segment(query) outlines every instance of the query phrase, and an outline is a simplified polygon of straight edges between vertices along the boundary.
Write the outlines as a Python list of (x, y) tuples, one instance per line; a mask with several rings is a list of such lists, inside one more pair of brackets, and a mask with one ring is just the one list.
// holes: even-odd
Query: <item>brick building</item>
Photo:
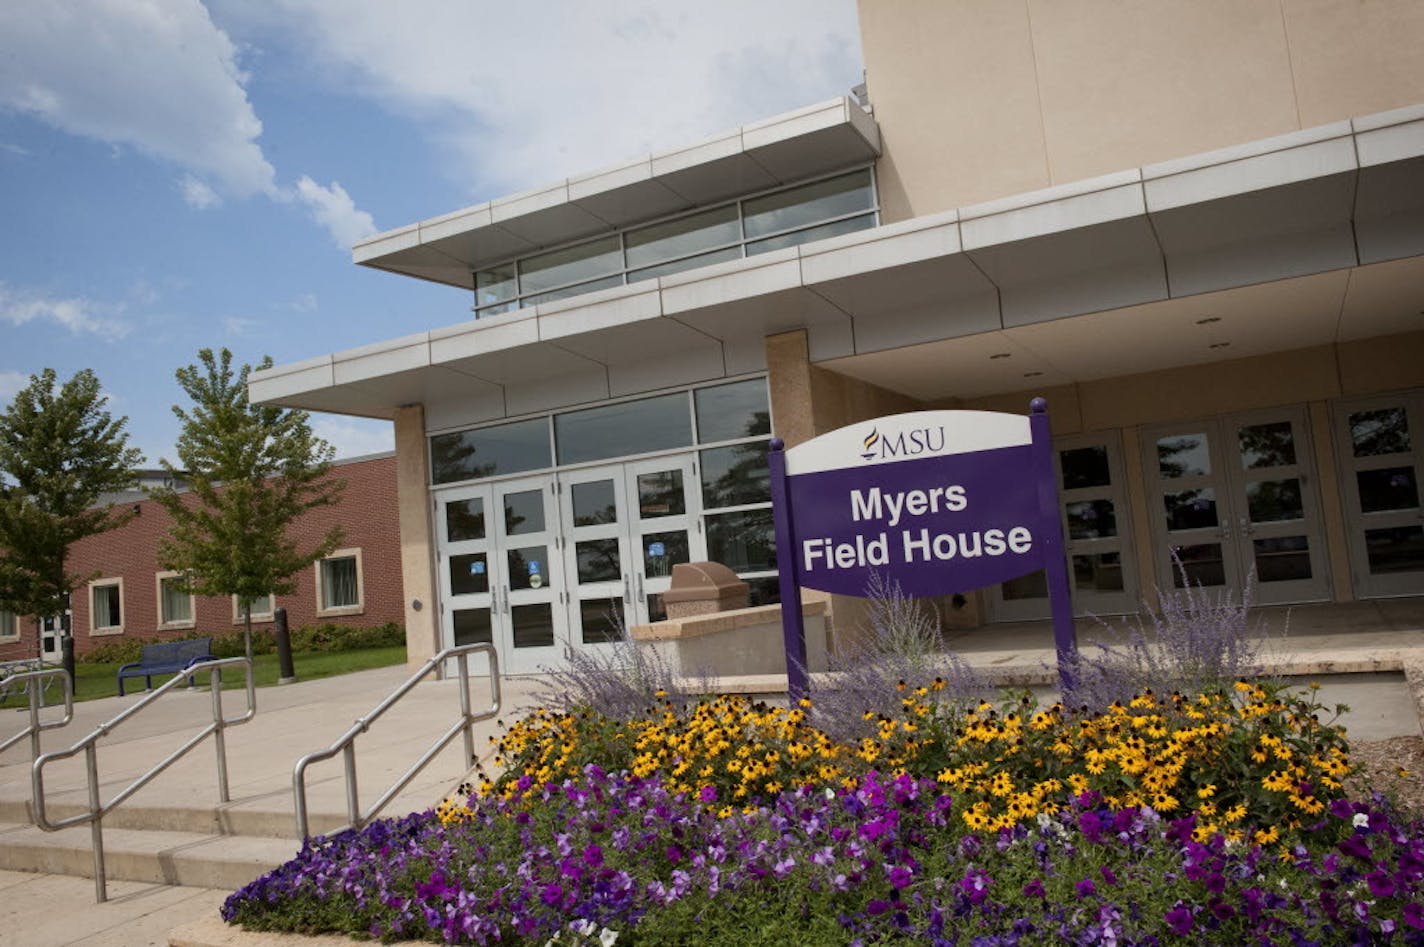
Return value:
[[(270, 627), (274, 608), (285, 607), (291, 628), (327, 622), (362, 627), (404, 621), (394, 454), (380, 454), (336, 462), (331, 475), (347, 483), (339, 505), (313, 510), (293, 527), (300, 546), (313, 543), (335, 524), (345, 532), (342, 544), (332, 555), (295, 576), (295, 592), (253, 605), (254, 628)], [(133, 505), (137, 515), (124, 526), (78, 543), (70, 550), (70, 572), (85, 578), (73, 593), (71, 622), (78, 656), (123, 636), (142, 638), (178, 638), (200, 632), (221, 635), (243, 627), (236, 601), (229, 597), (183, 595), (175, 588), (175, 574), (162, 570), (157, 561), (158, 543), (170, 528), (171, 519), (155, 500), (138, 497), (117, 499)], [(60, 646), (56, 621), (0, 615), (0, 661), (34, 657), (40, 649), (48, 659), (58, 660)]]

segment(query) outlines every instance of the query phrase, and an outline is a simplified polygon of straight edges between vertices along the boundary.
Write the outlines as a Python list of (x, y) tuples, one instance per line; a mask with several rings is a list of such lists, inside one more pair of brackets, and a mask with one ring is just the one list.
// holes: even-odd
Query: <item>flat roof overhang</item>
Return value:
[(848, 98), (839, 98), (741, 127), (689, 147), (648, 155), (624, 164), (468, 208), (377, 235), (354, 245), (353, 260), (359, 264), (472, 290), (474, 271), (544, 247), (551, 247), (836, 170), (869, 163), (880, 154), (879, 130), (869, 113)]
[[(1424, 104), (999, 200), (397, 339), (253, 373), (252, 400), (322, 411), (388, 418), (402, 405), (484, 397), (497, 406), (480, 414), (492, 418), (763, 369), (765, 335), (806, 327), (814, 362), (920, 399), (979, 396), (1424, 329)], [(535, 388), (538, 398), (510, 396)]]

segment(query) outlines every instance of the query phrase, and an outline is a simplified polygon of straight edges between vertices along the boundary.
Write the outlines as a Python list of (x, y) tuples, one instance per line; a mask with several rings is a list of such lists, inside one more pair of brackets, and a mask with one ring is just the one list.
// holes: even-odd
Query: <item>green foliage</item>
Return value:
[[(402, 626), (394, 622), (375, 627), (353, 627), (327, 623), (293, 629), (290, 635), (293, 653), (341, 653), (378, 648), (404, 647), (405, 634)], [(119, 664), (139, 661), (143, 645), (164, 641), (180, 640), (171, 637), (157, 638), (125, 638), (100, 645), (77, 659), (83, 664)], [(202, 637), (213, 637), (212, 651), (215, 657), (239, 656), (244, 653), (243, 632), (233, 631), (220, 634), (197, 632), (183, 636), (184, 640)], [(268, 628), (253, 633), (253, 653), (261, 655), (276, 653), (275, 638)]]
[[(176, 378), (193, 403), (191, 409), (173, 408), (182, 425), (176, 453), (189, 488), (184, 494), (170, 488), (153, 494), (173, 519), (172, 531), (160, 542), (159, 560), (163, 567), (185, 574), (184, 589), (198, 595), (237, 595), (245, 604), (270, 594), (291, 594), (293, 574), (331, 552), (341, 542), (341, 530), (333, 527), (316, 544), (301, 548), (288, 529), (304, 512), (337, 502), (345, 483), (328, 477), (335, 448), (313, 435), (305, 412), (249, 403), (247, 392), (248, 365), (234, 373), (230, 351), (200, 350), (198, 364), (177, 369)], [(269, 368), (273, 361), (268, 356), (257, 368)], [(164, 469), (179, 474), (166, 460)]]
[(68, 548), (76, 542), (124, 523), (132, 514), (127, 510), (96, 506), (102, 494), (132, 487), (142, 452), (127, 445), (126, 417), (114, 419), (105, 408), (105, 399), (95, 372), (85, 369), (57, 388), (56, 371), (47, 368), (32, 377), (0, 417), (0, 607), (18, 614), (43, 615), (61, 613), (69, 592), (86, 578), (66, 571)]

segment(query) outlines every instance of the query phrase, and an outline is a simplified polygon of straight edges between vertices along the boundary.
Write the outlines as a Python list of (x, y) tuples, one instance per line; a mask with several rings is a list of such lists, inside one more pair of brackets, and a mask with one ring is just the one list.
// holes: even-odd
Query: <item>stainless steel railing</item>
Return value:
[[(31, 760), (37, 759), (40, 754), (40, 732), (63, 727), (73, 720), (73, 685), (69, 674), (61, 668), (43, 668), (11, 675), (0, 681), (0, 693), (7, 693), (16, 683), (24, 683), (29, 696), (29, 723), (27, 727), (0, 744), (0, 753), (29, 736), (31, 745)], [(39, 682), (53, 678), (60, 679), (62, 683), (65, 711), (63, 717), (42, 722), (39, 717), (44, 687)]]
[[(255, 683), (251, 661), (244, 656), (201, 662), (177, 673), (174, 677), (67, 749), (38, 756), (32, 767), (32, 788), (35, 824), (46, 832), (86, 823), (91, 824), (97, 902), (105, 902), (107, 898), (102, 829), (102, 818), (212, 734), (215, 740), (220, 801), (230, 802), (224, 731), (228, 727), (247, 722), (256, 714)], [(96, 744), (120, 724), (141, 712), (186, 679), (208, 672), (212, 694), (212, 723), (105, 803), (100, 801)], [(46, 814), (43, 776), (44, 768), (50, 763), (72, 757), (81, 752), (85, 754), (89, 811), (51, 823)], [(243, 666), (246, 678), (247, 711), (242, 717), (230, 720), (224, 718), (222, 707), (221, 668)]]
[[(473, 723), (494, 717), (499, 713), (501, 698), (498, 655), (491, 644), (477, 644), (449, 648), (433, 656), (415, 673), (326, 749), (304, 756), (295, 765), (293, 779), (296, 825), (299, 836), (304, 839), (310, 836), (305, 777), (307, 767), (343, 753), (346, 797), (349, 822), (344, 828), (361, 828), (377, 815), (424, 767), (460, 733), (464, 734), (465, 759), (468, 763), (474, 760)], [(460, 718), (365, 812), (360, 811), (354, 740), (421, 681), (446, 661), (454, 658), (458, 667)], [(468, 656), (482, 652), (488, 656), (492, 706), (476, 716), (470, 709)]]

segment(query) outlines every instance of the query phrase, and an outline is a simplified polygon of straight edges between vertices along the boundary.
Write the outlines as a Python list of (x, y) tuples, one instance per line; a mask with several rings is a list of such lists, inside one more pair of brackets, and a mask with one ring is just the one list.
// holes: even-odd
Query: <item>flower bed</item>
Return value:
[(385, 939), (424, 938), (454, 943), (576, 944), (950, 944), (979, 947), (1016, 944), (1424, 944), (1424, 825), (1401, 818), (1382, 802), (1342, 799), (1338, 778), (1349, 769), (1342, 732), (1318, 721), (1320, 707), (1271, 689), (1244, 684), (1233, 692), (1197, 697), (1142, 697), (1096, 714), (1024, 705), (940, 707), (931, 687), (904, 690), (902, 717), (864, 720), (871, 732), (859, 742), (835, 743), (811, 726), (804, 708), (780, 710), (724, 698), (684, 708), (664, 704), (634, 721), (541, 712), (515, 725), (499, 743), (506, 770), (469, 798), (427, 812), (310, 842), (296, 859), (231, 896), (222, 912), (227, 920), (260, 930), (343, 931)]

